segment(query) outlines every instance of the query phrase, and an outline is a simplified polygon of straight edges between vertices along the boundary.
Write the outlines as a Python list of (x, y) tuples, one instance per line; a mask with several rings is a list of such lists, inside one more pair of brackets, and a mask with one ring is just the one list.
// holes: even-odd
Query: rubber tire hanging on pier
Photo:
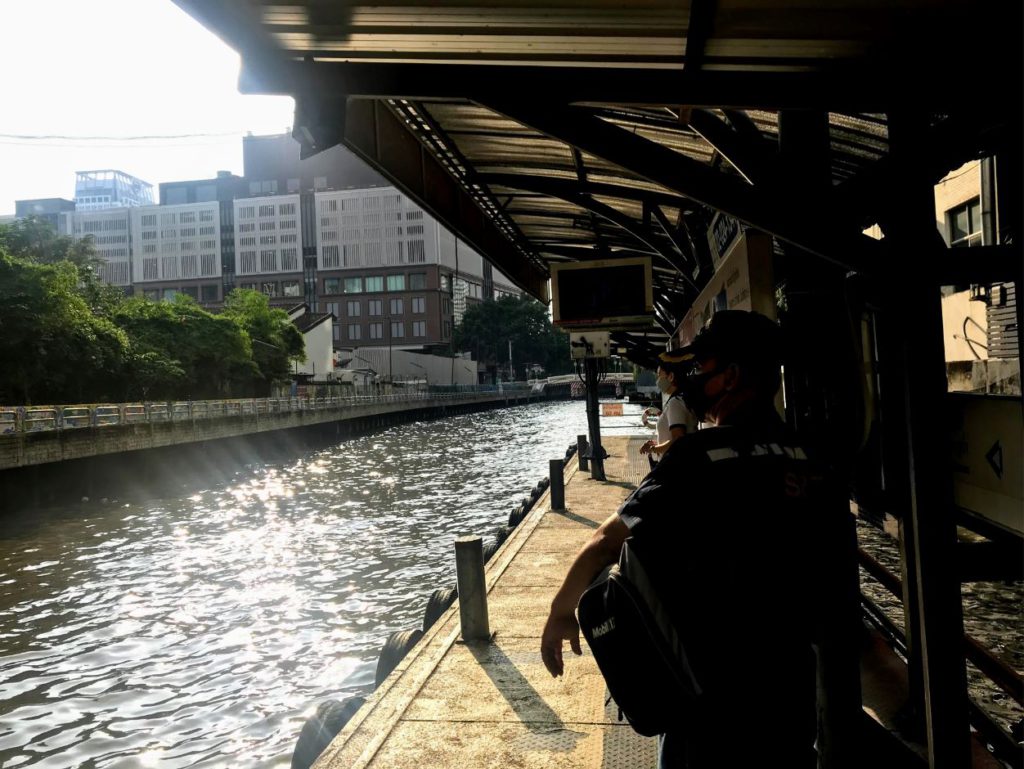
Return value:
[(396, 631), (390, 635), (383, 647), (379, 656), (375, 674), (375, 689), (383, 682), (409, 651), (423, 635), (423, 630), (417, 629)]
[(362, 696), (354, 696), (341, 701), (335, 700), (326, 700), (319, 705), (315, 714), (309, 718), (303, 726), (294, 749), (291, 762), (291, 769), (308, 769), (365, 702)]

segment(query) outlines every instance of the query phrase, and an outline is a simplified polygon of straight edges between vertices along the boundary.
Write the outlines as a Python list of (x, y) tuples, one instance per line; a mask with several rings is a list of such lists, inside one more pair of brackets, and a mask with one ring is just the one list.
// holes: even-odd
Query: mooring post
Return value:
[(587, 456), (589, 448), (586, 434), (577, 435), (577, 454), (579, 465), (579, 469), (582, 471), (589, 471), (589, 464)]
[(550, 504), (552, 510), (565, 510), (564, 480), (563, 473), (564, 463), (562, 459), (551, 459), (549, 463), (550, 493)]
[(481, 537), (476, 535), (459, 536), (455, 542), (457, 581), (462, 636), (464, 641), (479, 640), (487, 640), (490, 635)]

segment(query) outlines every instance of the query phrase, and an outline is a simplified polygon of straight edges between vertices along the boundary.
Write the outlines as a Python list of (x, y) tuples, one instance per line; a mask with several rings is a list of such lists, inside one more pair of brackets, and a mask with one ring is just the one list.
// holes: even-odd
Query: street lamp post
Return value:
[(393, 384), (394, 379), (393, 375), (392, 358), (392, 337), (391, 316), (386, 314), (385, 321), (387, 327), (388, 341), (388, 351), (389, 355), (388, 360), (388, 380), (389, 384)]

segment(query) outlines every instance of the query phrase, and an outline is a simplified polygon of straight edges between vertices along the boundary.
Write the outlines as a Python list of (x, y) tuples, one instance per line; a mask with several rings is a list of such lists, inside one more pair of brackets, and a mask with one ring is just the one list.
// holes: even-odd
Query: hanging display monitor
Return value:
[(552, 313), (554, 325), (569, 329), (592, 329), (615, 330), (640, 329), (649, 327), (653, 320), (652, 271), (650, 257), (592, 261), (551, 265)]

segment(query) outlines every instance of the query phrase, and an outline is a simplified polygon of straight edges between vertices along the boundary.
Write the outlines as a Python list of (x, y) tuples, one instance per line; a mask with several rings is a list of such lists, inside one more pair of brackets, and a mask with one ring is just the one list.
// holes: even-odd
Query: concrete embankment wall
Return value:
[(253, 414), (180, 422), (155, 422), (0, 436), (0, 512), (79, 501), (82, 497), (126, 500), (156, 494), (180, 494), (184, 487), (228, 481), (251, 464), (285, 460), (312, 449), (327, 446), (344, 439), (378, 431), (397, 424), (432, 419), (532, 402), (539, 399), (525, 392), (429, 401), (378, 403), (332, 409), (275, 414)]

